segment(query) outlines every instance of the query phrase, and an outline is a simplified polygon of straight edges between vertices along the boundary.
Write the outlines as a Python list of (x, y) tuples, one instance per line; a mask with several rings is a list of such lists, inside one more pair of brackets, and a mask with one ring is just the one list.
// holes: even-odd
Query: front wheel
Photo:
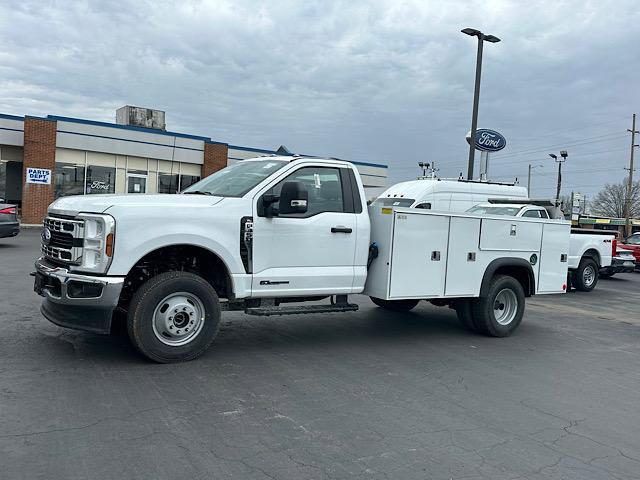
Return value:
[(594, 289), (598, 280), (598, 265), (595, 260), (588, 258), (583, 258), (580, 262), (578, 268), (574, 274), (574, 285), (576, 289), (584, 292), (588, 292)]
[(373, 297), (370, 297), (373, 303), (378, 306), (385, 309), (397, 312), (405, 313), (410, 311), (417, 306), (420, 300), (385, 300)]
[(475, 327), (480, 332), (490, 336), (499, 337), (505, 337), (511, 335), (520, 325), (524, 313), (525, 301), (525, 294), (522, 286), (515, 278), (505, 275), (498, 275), (492, 279), (486, 296), (476, 299), (472, 303), (472, 314)]
[(159, 363), (167, 363), (192, 360), (203, 354), (210, 346), (218, 331), (220, 320), (220, 306), (218, 297), (212, 286), (200, 276), (188, 272), (173, 271), (163, 273), (150, 279), (139, 288), (131, 300), (127, 322), (128, 334), (135, 347), (148, 358)]

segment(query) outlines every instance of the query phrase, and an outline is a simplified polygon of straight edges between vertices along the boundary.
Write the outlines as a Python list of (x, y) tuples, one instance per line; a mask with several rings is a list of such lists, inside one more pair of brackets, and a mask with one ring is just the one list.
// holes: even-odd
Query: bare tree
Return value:
[[(624, 218), (628, 191), (628, 179), (621, 183), (613, 184), (606, 184), (602, 190), (598, 193), (590, 203), (590, 209), (594, 214), (607, 217)], [(630, 217), (635, 218), (640, 217), (640, 181), (634, 183), (630, 197)]]

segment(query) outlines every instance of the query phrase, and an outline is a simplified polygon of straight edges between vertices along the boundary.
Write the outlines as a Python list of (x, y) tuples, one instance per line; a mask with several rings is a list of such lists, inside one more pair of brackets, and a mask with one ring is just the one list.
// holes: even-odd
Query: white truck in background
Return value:
[(189, 361), (205, 352), (217, 334), (222, 310), (240, 310), (251, 315), (274, 315), (355, 311), (359, 305), (348, 302), (347, 295), (363, 293), (384, 309), (407, 311), (423, 300), (453, 307), (465, 326), (480, 333), (498, 337), (508, 336), (521, 324), (527, 296), (565, 292), (570, 224), (564, 220), (496, 217), (376, 205), (367, 210), (363, 184), (353, 164), (335, 159), (271, 156), (245, 160), (219, 171), (175, 195), (95, 195), (62, 197), (50, 205), (42, 236), (42, 257), (36, 260), (34, 290), (44, 298), (41, 309), (44, 316), (57, 325), (100, 333), (109, 333), (115, 318), (124, 318), (131, 341), (142, 354), (157, 362)]
[[(513, 205), (490, 205), (473, 211), (478, 214), (503, 215), (537, 218), (550, 218), (547, 209), (541, 205), (533, 205), (536, 201), (529, 200), (526, 188), (516, 185), (500, 183), (448, 179), (441, 179), (433, 177), (398, 183), (387, 189), (374, 201), (374, 205), (387, 206), (398, 206), (454, 212), (464, 212), (480, 204), (495, 203), (509, 203)], [(587, 292), (594, 289), (598, 281), (598, 273), (601, 268), (610, 266), (615, 252), (614, 236), (587, 232), (573, 228), (570, 238), (568, 267), (570, 285), (581, 291)], [(525, 209), (524, 205), (532, 205)], [(547, 208), (551, 205), (548, 201)]]

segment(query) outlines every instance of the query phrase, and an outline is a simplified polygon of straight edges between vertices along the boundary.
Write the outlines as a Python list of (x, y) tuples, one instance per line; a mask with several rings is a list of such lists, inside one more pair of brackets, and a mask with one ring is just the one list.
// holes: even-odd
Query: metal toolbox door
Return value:
[(423, 214), (400, 213), (396, 212), (391, 260), (390, 298), (420, 298), (438, 296), (442, 296), (444, 291), (447, 257), (450, 218), (446, 216)]
[(542, 233), (542, 222), (537, 222), (523, 221), (517, 218), (493, 219), (483, 218), (481, 225), (480, 249), (488, 251), (494, 250), (503, 251), (538, 251), (540, 247), (540, 241)]
[(541, 293), (564, 292), (563, 285), (566, 285), (568, 264), (567, 259), (569, 247), (570, 229), (570, 225), (566, 224), (556, 224), (546, 223), (543, 230), (542, 243), (538, 278), (537, 293)]

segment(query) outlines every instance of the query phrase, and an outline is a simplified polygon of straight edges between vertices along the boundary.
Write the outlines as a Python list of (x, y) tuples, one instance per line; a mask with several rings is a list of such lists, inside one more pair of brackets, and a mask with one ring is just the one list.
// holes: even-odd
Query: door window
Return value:
[(531, 218), (548, 218), (548, 216), (546, 210), (527, 210), (522, 216), (522, 217)]
[[(291, 182), (295, 181), (303, 183), (307, 189), (308, 193), (308, 204), (307, 213), (303, 216), (307, 217), (325, 212), (344, 212), (344, 205), (343, 192), (341, 178), (339, 169), (326, 167), (304, 167), (294, 172), (287, 177), (266, 193), (268, 193), (279, 196), (282, 186), (285, 182)], [(274, 205), (279, 207), (278, 202)]]
[(146, 189), (147, 175), (140, 175), (134, 174), (136, 175), (129, 174), (127, 180), (127, 193), (146, 193)]

